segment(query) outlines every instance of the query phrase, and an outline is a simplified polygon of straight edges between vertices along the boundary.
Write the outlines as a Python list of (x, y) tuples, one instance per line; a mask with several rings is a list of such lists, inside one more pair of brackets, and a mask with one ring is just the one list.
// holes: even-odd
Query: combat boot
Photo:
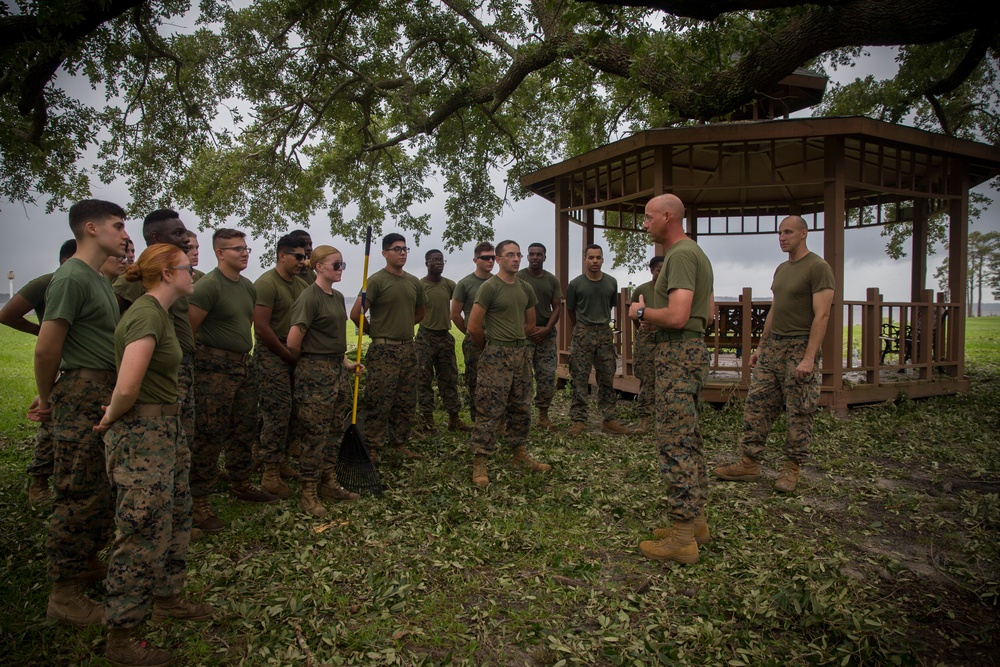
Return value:
[(472, 468), (472, 480), (474, 484), (480, 487), (484, 487), (488, 485), (489, 481), (487, 470), (487, 457), (483, 454), (478, 454), (474, 456)]
[[(694, 519), (693, 526), (694, 526), (693, 533), (694, 538), (697, 544), (702, 545), (709, 543), (711, 541), (711, 537), (704, 510)], [(671, 532), (671, 527), (659, 528), (653, 531), (653, 537), (659, 540), (668, 538)]]
[(102, 625), (104, 621), (104, 607), (84, 595), (81, 582), (77, 579), (54, 582), (47, 603), (46, 616), (51, 619), (57, 620), (63, 623), (82, 628), (92, 625)]
[(724, 480), (733, 481), (755, 481), (759, 479), (760, 468), (759, 464), (744, 454), (739, 463), (717, 467), (714, 472), (716, 476)]
[(473, 429), (472, 425), (464, 422), (460, 417), (458, 413), (450, 413), (449, 418), (448, 431), (456, 431), (471, 432)]
[(280, 465), (280, 475), (283, 480), (291, 479), (296, 480), (299, 478), (299, 473), (291, 463), (290, 460), (285, 460)]
[(134, 629), (109, 629), (106, 647), (106, 658), (109, 663), (118, 667), (167, 667), (171, 662), (171, 654), (164, 650), (151, 646), (147, 642), (136, 637)]
[(203, 537), (203, 533), (202, 529), (196, 527), (192, 527), (190, 534), (190, 540), (189, 540), (191, 544), (199, 542)]
[(285, 499), (290, 498), (291, 492), (288, 486), (282, 478), (281, 471), (281, 464), (266, 463), (264, 467), (264, 471), (262, 475), (261, 486), (263, 490), (280, 498)]
[(85, 570), (78, 576), (78, 580), (83, 584), (91, 583), (104, 580), (107, 576), (108, 568), (107, 563), (100, 560), (98, 556), (92, 554), (88, 559)]
[(161, 622), (171, 619), (195, 621), (205, 621), (211, 619), (214, 615), (215, 610), (209, 603), (197, 603), (186, 600), (180, 596), (172, 596), (170, 597), (155, 597), (153, 602), (152, 617), (153, 622)]
[(693, 535), (694, 525), (692, 521), (687, 522), (675, 522), (670, 529), (670, 533), (666, 538), (656, 541), (643, 541), (640, 545), (640, 551), (647, 558), (659, 561), (673, 561), (684, 564), (693, 564), (698, 562), (699, 556), (697, 543)]
[(603, 420), (602, 426), (602, 430), (604, 433), (616, 435), (631, 435), (630, 431), (616, 419)]
[(341, 486), (338, 481), (335, 473), (330, 472), (325, 474), (320, 489), (320, 498), (324, 500), (331, 500), (337, 502), (345, 502), (354, 501), (360, 498), (360, 494), (349, 491)]
[(528, 469), (534, 472), (548, 472), (551, 468), (550, 464), (541, 463), (533, 459), (526, 451), (526, 446), (522, 444), (517, 446), (513, 451), (512, 462), (514, 465)]
[(639, 422), (637, 426), (633, 429), (632, 433), (636, 435), (645, 435), (649, 433), (649, 427), (647, 419), (643, 418)]
[(303, 482), (300, 493), (299, 506), (305, 512), (316, 517), (322, 517), (327, 515), (328, 511), (317, 496), (318, 484), (315, 482)]
[(540, 428), (551, 430), (556, 430), (557, 427), (551, 421), (548, 413), (548, 409), (544, 408), (540, 408), (538, 411), (538, 416), (535, 424)]
[(789, 493), (795, 490), (800, 476), (800, 466), (795, 462), (790, 460), (786, 460), (783, 469), (775, 483), (774, 487), (778, 492)]
[[(255, 489), (247, 479), (231, 482), (230, 490), (229, 492), (231, 497), (247, 502), (269, 504), (278, 502), (280, 497), (266, 491)], [(278, 475), (280, 481), (280, 472), (276, 471)]]
[(208, 496), (198, 496), (192, 498), (193, 505), (192, 514), (192, 522), (194, 527), (198, 528), (206, 533), (217, 533), (223, 530), (225, 526), (215, 515)]
[(30, 478), (30, 482), (27, 490), (29, 505), (36, 507), (44, 505), (51, 504), (53, 500), (53, 494), (49, 486), (49, 476), (33, 475)]
[(567, 435), (571, 437), (575, 437), (579, 436), (583, 434), (586, 428), (585, 422), (579, 421), (575, 421), (567, 431)]

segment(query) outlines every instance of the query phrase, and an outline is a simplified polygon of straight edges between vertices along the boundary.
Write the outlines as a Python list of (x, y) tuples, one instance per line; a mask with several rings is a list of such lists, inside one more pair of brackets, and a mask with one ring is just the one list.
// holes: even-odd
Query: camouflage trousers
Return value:
[(586, 325), (578, 322), (573, 331), (570, 349), (569, 367), (572, 381), (572, 400), (570, 410), (571, 420), (575, 422), (587, 422), (590, 387), (590, 371), (594, 369), (599, 391), (598, 402), (603, 420), (616, 419), (616, 396), (613, 384), (616, 367), (613, 332), (609, 325)]
[(194, 362), (193, 355), (184, 355), (178, 371), (178, 401), (181, 405), (181, 426), (189, 446), (193, 441), (196, 425), (196, 400), (194, 392)]
[(500, 425), (505, 419), (507, 427), (506, 436), (507, 444), (512, 448), (524, 444), (528, 436), (531, 420), (532, 370), (528, 346), (516, 347), (487, 344), (479, 360), (476, 403), (477, 408), (474, 429), (470, 438), (470, 448), (473, 455), (483, 454), (490, 455), (494, 452)]
[(190, 475), (191, 493), (194, 497), (209, 496), (215, 489), (218, 477), (218, 462), (220, 454), (224, 448), (226, 469), (231, 481), (236, 482), (249, 479), (252, 469), (252, 448), (257, 426), (257, 396), (254, 369), (249, 357), (243, 363), (212, 354), (199, 348), (195, 355), (195, 368), (196, 425), (191, 447), (191, 471)]
[(186, 573), (186, 560), (192, 524), (192, 502), (189, 484), (191, 456), (179, 417), (138, 417), (133, 410), (119, 419), (105, 435), (107, 472), (115, 488), (115, 540), (108, 566), (105, 626), (116, 629), (130, 629), (141, 625), (149, 614), (153, 597), (168, 597), (180, 594), (183, 589)]
[(674, 521), (681, 522), (691, 521), (699, 515), (707, 497), (707, 475), (700, 431), (697, 401), (708, 373), (709, 356), (703, 338), (658, 342), (655, 349), (656, 435), (660, 438), (659, 459), (660, 469), (667, 486), (669, 510)]
[(419, 375), (417, 391), (419, 409), (424, 414), (433, 412), (435, 406), (433, 380), (437, 377), (438, 392), (447, 413), (454, 414), (459, 412), (462, 404), (458, 392), (458, 384), (459, 380), (454, 337), (447, 331), (432, 331), (419, 327), (414, 344), (418, 361)]
[(114, 384), (114, 373), (109, 371), (107, 380), (86, 379), (72, 371), (62, 374), (51, 392), (53, 448), (53, 481), (55, 492), (46, 545), (47, 573), (49, 581), (63, 581), (76, 577), (87, 569), (87, 561), (106, 545), (112, 534), (113, 514), (110, 484), (105, 465), (104, 444), (99, 434), (92, 430), (105, 414), (101, 406), (109, 403)]
[(299, 460), (300, 480), (304, 482), (320, 482), (324, 472), (335, 469), (340, 444), (344, 431), (344, 394), (348, 381), (349, 374), (343, 365), (343, 358), (331, 355), (330, 359), (303, 357), (298, 363), (295, 374), (295, 398), (302, 426), (302, 448)]
[[(795, 376), (795, 369), (804, 356), (808, 341), (791, 339), (777, 340), (769, 338), (762, 347), (757, 364), (752, 372), (751, 381), (744, 407), (744, 424), (741, 446), (746, 455), (757, 462), (762, 458), (769, 431), (784, 409), (787, 423), (786, 456), (792, 461), (801, 464), (807, 461), (812, 434), (813, 418), (820, 395), (820, 372), (816, 370), (807, 380), (799, 381)], [(821, 355), (817, 354), (815, 365), (817, 370), (821, 365)]]
[(555, 391), (555, 379), (557, 364), (557, 331), (554, 327), (541, 341), (536, 343), (529, 338), (527, 342), (530, 361), (532, 365), (535, 382), (534, 406), (538, 409), (548, 409), (552, 402)]
[(412, 341), (397, 344), (383, 343), (372, 343), (367, 351), (365, 367), (368, 375), (365, 388), (365, 411), (364, 438), (369, 447), (376, 450), (385, 446), (394, 447), (405, 445), (410, 437), (416, 404), (417, 363)]
[(53, 475), (53, 443), (51, 421), (40, 422), (36, 435), (34, 451), (32, 460), (27, 469), (27, 475), (48, 478)]
[(470, 415), (474, 417), (476, 413), (476, 397), (478, 366), (479, 361), (482, 351), (477, 347), (472, 339), (471, 335), (466, 334), (462, 344), (462, 348), (465, 366), (464, 376), (469, 398), (469, 409)]
[(655, 417), (654, 411), (655, 401), (655, 350), (656, 346), (655, 335), (653, 331), (645, 332), (641, 331), (635, 336), (633, 350), (634, 357), (633, 366), (635, 375), (640, 381), (640, 390), (636, 400), (638, 416), (643, 419), (651, 419)]
[(294, 369), (278, 356), (269, 350), (262, 344), (258, 344), (254, 353), (255, 368), (259, 390), (259, 408), (263, 424), (260, 434), (259, 458), (266, 464), (279, 464), (284, 461), (289, 441), (298, 436), (298, 422), (295, 416), (295, 407), (293, 397)]

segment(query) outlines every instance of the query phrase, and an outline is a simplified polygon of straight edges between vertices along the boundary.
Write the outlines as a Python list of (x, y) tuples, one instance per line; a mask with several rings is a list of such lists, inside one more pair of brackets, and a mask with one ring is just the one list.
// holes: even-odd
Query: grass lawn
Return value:
[[(467, 438), (444, 430), (445, 413), (438, 411), (439, 434), (412, 444), (427, 460), (383, 465), (387, 495), (331, 507), (331, 515), (317, 521), (299, 512), (296, 499), (262, 507), (231, 501), (222, 488), (213, 501), (230, 529), (191, 547), (188, 592), (220, 610), (212, 623), (148, 626), (150, 640), (173, 651), (176, 665), (596, 665), (883, 665), (994, 665), (1000, 663), (1000, 532), (1000, 317), (968, 321), (969, 395), (855, 408), (845, 421), (823, 413), (816, 419), (814, 454), (797, 492), (784, 497), (771, 491), (781, 461), (784, 421), (772, 432), (765, 480), (745, 484), (710, 481), (708, 518), (714, 536), (697, 565), (670, 567), (642, 559), (636, 546), (664, 521), (665, 489), (657, 471), (655, 436), (619, 438), (601, 435), (595, 413), (586, 436), (533, 432), (530, 451), (554, 468), (545, 476), (516, 472), (501, 454), (490, 463), (491, 485), (484, 491), (471, 486)], [(34, 339), (4, 329), (0, 341), (0, 665), (104, 665), (102, 630), (77, 631), (45, 621), (45, 513), (28, 509), (24, 488), (33, 428), (22, 416), (33, 394), (30, 357)], [(709, 469), (736, 456), (742, 404), (702, 408), (702, 423)], [(556, 421), (568, 428), (569, 394), (559, 392), (554, 407)], [(619, 406), (625, 422), (634, 418), (631, 403)], [(99, 599), (103, 587), (97, 583), (88, 592)]]

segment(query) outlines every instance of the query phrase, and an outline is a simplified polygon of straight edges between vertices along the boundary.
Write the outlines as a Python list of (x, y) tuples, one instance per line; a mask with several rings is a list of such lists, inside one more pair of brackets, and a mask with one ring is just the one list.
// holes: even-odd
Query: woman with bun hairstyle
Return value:
[(125, 272), (127, 281), (141, 281), (144, 292), (123, 315), (115, 331), (114, 340), (118, 378), (109, 404), (95, 431), (104, 433), (106, 468), (115, 490), (115, 536), (106, 579), (105, 624), (108, 629), (107, 660), (114, 665), (169, 665), (170, 653), (148, 645), (135, 635), (151, 611), (154, 620), (173, 618), (192, 620), (208, 620), (215, 610), (208, 604), (188, 602), (181, 597), (186, 574), (186, 557), (191, 532), (190, 451), (182, 430), (177, 382), (182, 353), (168, 310), (177, 299), (193, 294), (192, 268), (184, 253), (174, 245), (156, 244), (147, 248)]
[(299, 464), (302, 485), (299, 504), (303, 511), (318, 517), (326, 516), (327, 510), (320, 500), (345, 501), (356, 500), (360, 496), (341, 487), (336, 477), (335, 468), (339, 439), (343, 432), (344, 410), (349, 373), (361, 373), (364, 367), (346, 357), (346, 334), (347, 314), (344, 295), (333, 288), (332, 284), (340, 281), (346, 265), (339, 250), (329, 245), (322, 245), (312, 249), (311, 266), (316, 272), (316, 279), (296, 300), (291, 309), (291, 326), (287, 339), (287, 347), (297, 359), (294, 398), (297, 405), (299, 422), (303, 426), (302, 449)]

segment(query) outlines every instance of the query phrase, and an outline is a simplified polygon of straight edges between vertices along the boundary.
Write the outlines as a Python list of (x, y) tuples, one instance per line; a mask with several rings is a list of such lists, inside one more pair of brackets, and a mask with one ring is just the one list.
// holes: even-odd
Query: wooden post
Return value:
[[(568, 272), (569, 260), (568, 252), (570, 216), (563, 210), (568, 206), (569, 198), (569, 177), (562, 177), (557, 180), (555, 195), (555, 274), (561, 286), (564, 295), (568, 287)], [(568, 318), (564, 311), (557, 329), (557, 365), (568, 364), (569, 347), (572, 333)], [(562, 304), (565, 311), (565, 298)]]
[[(825, 177), (824, 196), (824, 257), (833, 270), (835, 281), (835, 291), (830, 318), (823, 344), (823, 354), (822, 385), (838, 395), (843, 385), (843, 334), (844, 312), (844, 253), (845, 207), (845, 143), (843, 137), (825, 137), (824, 166)], [(847, 405), (830, 405), (835, 412), (846, 412)]]
[(915, 199), (913, 210), (913, 224), (911, 258), (911, 301), (920, 301), (925, 288), (927, 269), (928, 224), (927, 217), (928, 203), (926, 199)]
[(753, 336), (752, 325), (753, 310), (752, 297), (752, 289), (748, 287), (744, 287), (740, 298), (741, 304), (741, 334), (742, 343), (741, 366), (741, 386), (748, 389), (750, 385), (751, 375), (750, 359), (753, 347), (752, 340)]
[(880, 380), (879, 367), (881, 352), (881, 296), (877, 288), (867, 288), (866, 293), (866, 303), (862, 312), (862, 365), (869, 369), (866, 373), (866, 382), (873, 387), (877, 387)]
[(965, 336), (967, 263), (969, 178), (965, 163), (957, 159), (951, 161), (949, 193), (962, 195), (958, 198), (951, 200), (949, 210), (949, 284), (952, 302), (957, 303), (956, 317), (949, 317), (948, 328), (949, 357), (956, 363), (948, 369), (950, 375), (960, 380), (964, 378), (964, 352)]
[(932, 314), (933, 290), (922, 290), (916, 316), (917, 320), (913, 328), (913, 338), (914, 354), (919, 365), (918, 376), (921, 380), (930, 380), (932, 376), (932, 358), (933, 341), (935, 334), (935, 324)]

